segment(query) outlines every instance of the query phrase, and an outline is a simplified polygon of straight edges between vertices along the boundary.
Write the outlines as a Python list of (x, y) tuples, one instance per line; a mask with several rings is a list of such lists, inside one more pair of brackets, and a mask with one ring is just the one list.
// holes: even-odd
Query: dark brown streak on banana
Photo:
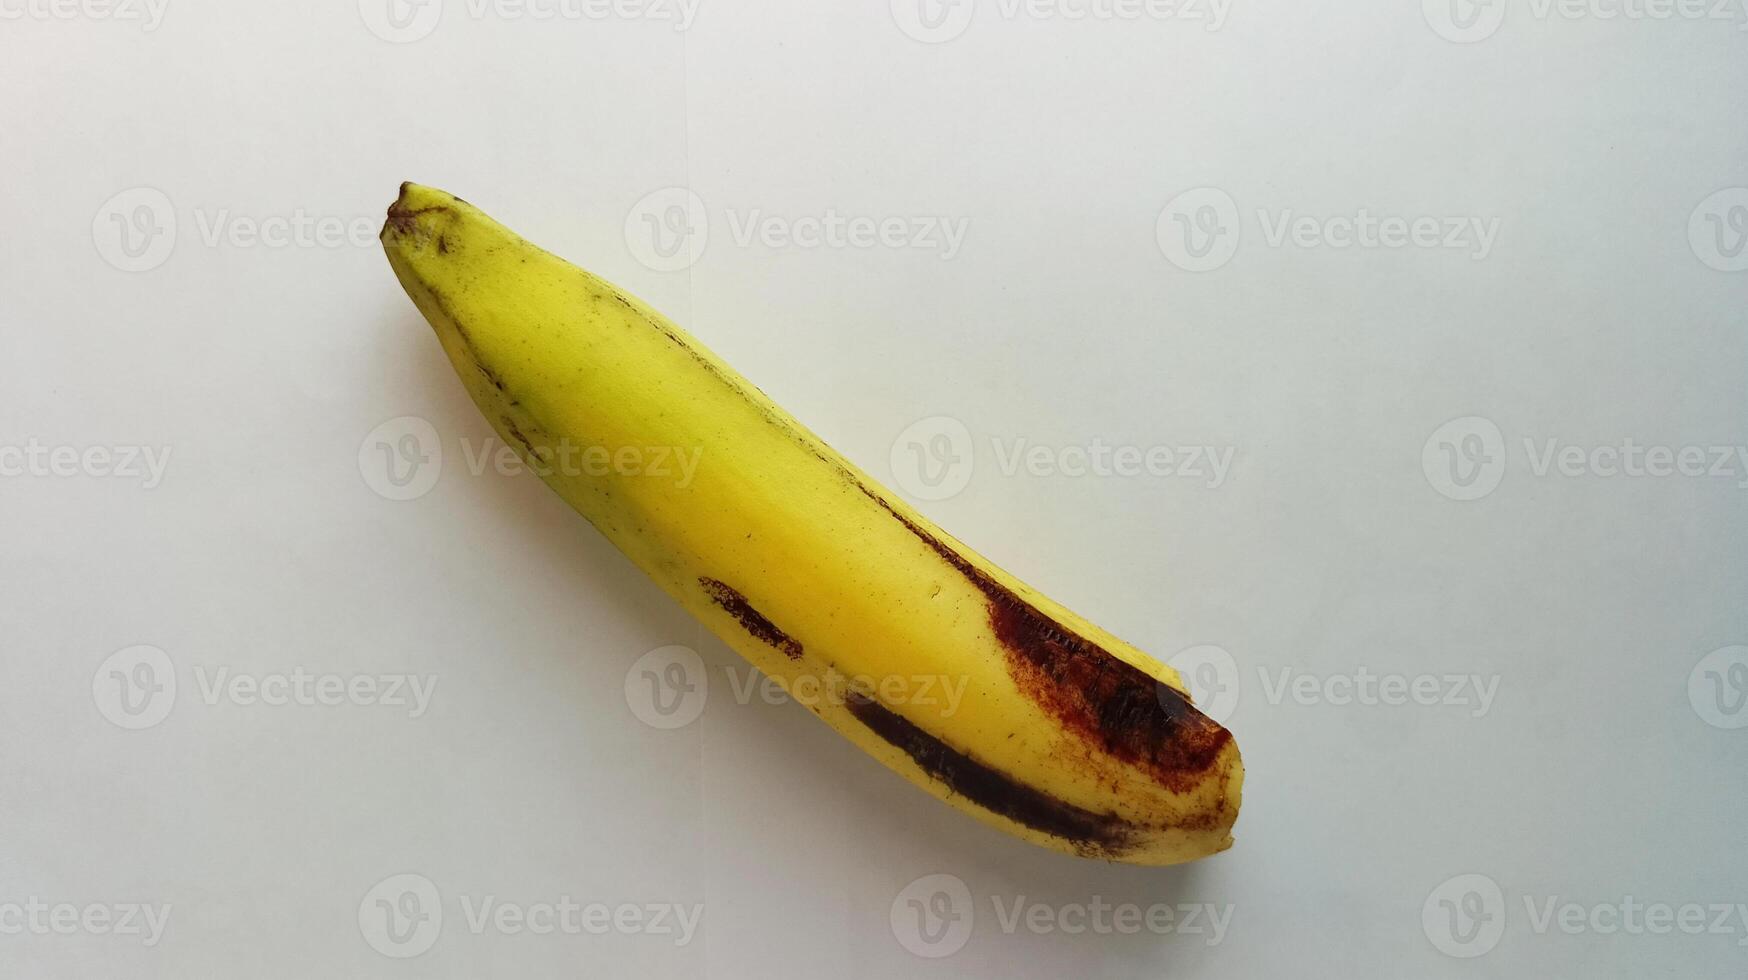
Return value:
[(1103, 750), (1150, 773), (1165, 789), (1182, 793), (1194, 789), (1218, 762), (1232, 735), (1193, 707), (1187, 697), (1056, 622), (972, 564), (937, 537), (896, 511), (888, 502), (856, 480), (857, 486), (987, 596), (990, 625), (1006, 651), (1009, 669), (1019, 687), (1052, 714)]
[(770, 620), (751, 605), (744, 595), (716, 579), (701, 576), (699, 583), (703, 590), (714, 602), (737, 620), (744, 630), (755, 638), (777, 649), (793, 660), (800, 660), (803, 654), (803, 646), (780, 629)]
[(1102, 814), (1080, 808), (1016, 780), (956, 750), (877, 701), (854, 692), (844, 701), (851, 714), (878, 736), (902, 751), (929, 775), (972, 803), (1024, 826), (1070, 842), (1083, 857), (1118, 857), (1133, 847), (1138, 828), (1113, 814)]
[(457, 339), (468, 352), (470, 361), (483, 377), (500, 392), (507, 393), (507, 387), (501, 376), (485, 363), (461, 319), (453, 313), (447, 294), (434, 286), (426, 285), (425, 291), (431, 302), (438, 308), (443, 318), (453, 329)]
[(510, 434), (524, 449), (532, 460), (540, 460), (541, 458), (534, 445), (507, 414), (500, 417)]

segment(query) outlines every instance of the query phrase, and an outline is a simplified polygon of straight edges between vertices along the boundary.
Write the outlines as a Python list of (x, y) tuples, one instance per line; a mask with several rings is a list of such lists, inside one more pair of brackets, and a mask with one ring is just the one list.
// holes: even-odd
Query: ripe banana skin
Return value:
[[(685, 332), (616, 287), (537, 248), (467, 203), (439, 190), (407, 183), (389, 212), (381, 238), (396, 276), (432, 327), (474, 401), (499, 433), (559, 494), (714, 633), (855, 744), (915, 785), (1003, 831), (1063, 853), (1147, 865), (1176, 864), (1229, 848), (1244, 773), (1230, 732), (1197, 711), (1176, 672), (1026, 586), (951, 537), (831, 449)], [(697, 455), (690, 479), (653, 461), (676, 453)]]

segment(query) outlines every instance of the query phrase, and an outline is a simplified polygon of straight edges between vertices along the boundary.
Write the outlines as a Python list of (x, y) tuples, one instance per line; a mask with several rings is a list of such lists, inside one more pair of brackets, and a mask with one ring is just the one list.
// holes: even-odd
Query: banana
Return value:
[[(390, 209), (381, 239), (397, 279), (433, 328), (470, 395), (502, 438), (563, 498), (721, 639), (866, 753), (937, 798), (1023, 840), (1068, 854), (1145, 865), (1179, 864), (1227, 849), (1240, 804), (1243, 764), (1231, 733), (1196, 710), (1176, 672), (1028, 587), (943, 531), (834, 451), (686, 333), (628, 293), (530, 244), (458, 197), (409, 182)], [(691, 454), (695, 468), (656, 464)]]

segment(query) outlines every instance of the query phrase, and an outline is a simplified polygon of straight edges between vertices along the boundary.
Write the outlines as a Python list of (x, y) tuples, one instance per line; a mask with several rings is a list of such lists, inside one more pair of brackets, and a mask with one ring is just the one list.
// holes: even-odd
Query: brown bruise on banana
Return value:
[(986, 810), (1034, 830), (1065, 841), (1081, 856), (1116, 858), (1135, 848), (1141, 829), (1113, 814), (1103, 814), (1080, 808), (1023, 783), (956, 750), (872, 698), (853, 694), (844, 702), (848, 711), (874, 734), (906, 754), (921, 770), (956, 794)]
[[(1063, 626), (1002, 585), (857, 480), (857, 487), (986, 595), (990, 627), (1004, 650), (1010, 673), (1021, 690), (1087, 741), (1106, 752), (1149, 773), (1161, 786), (1175, 793), (1189, 793), (1213, 774), (1225, 777), (1223, 751), (1231, 741), (1230, 732), (1195, 709), (1186, 696)], [(1219, 814), (1210, 813), (1175, 824), (1187, 830), (1213, 827)], [(1221, 796), (1218, 811), (1225, 811), (1227, 801)]]
[(761, 613), (738, 591), (718, 580), (701, 576), (698, 583), (709, 598), (733, 617), (750, 636), (784, 653), (790, 660), (800, 660), (804, 652), (801, 644), (776, 626), (773, 622)]

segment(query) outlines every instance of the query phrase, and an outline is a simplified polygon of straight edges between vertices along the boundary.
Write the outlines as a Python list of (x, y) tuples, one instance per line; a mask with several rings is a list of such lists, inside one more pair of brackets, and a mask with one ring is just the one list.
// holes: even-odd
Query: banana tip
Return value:
[(379, 236), (386, 246), (407, 242), (418, 244), (434, 239), (440, 252), (448, 251), (446, 237), (436, 232), (437, 218), (455, 214), (453, 205), (467, 203), (441, 190), (404, 180), (400, 185), (398, 197), (388, 208), (385, 223)]

